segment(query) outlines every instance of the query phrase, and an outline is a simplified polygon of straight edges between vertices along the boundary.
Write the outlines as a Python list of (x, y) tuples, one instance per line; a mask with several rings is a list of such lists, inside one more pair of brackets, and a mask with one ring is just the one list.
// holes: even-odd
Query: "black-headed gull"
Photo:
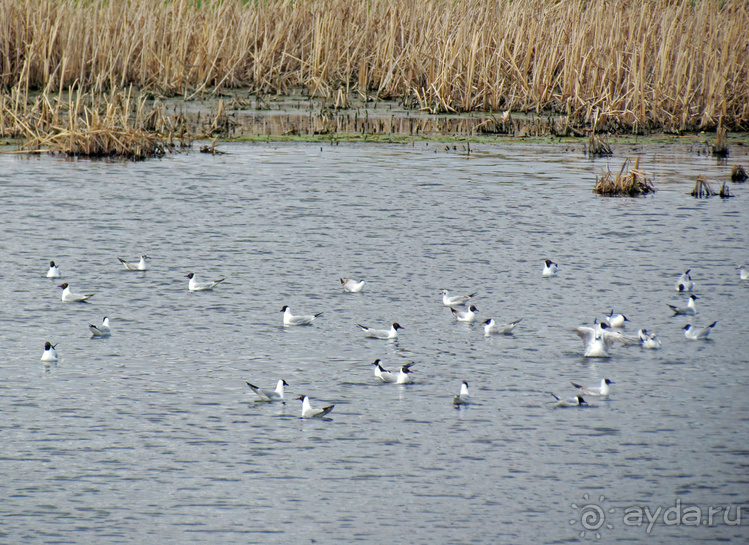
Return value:
[(285, 326), (308, 325), (312, 323), (316, 318), (323, 314), (322, 312), (312, 315), (301, 315), (293, 316), (288, 305), (284, 305), (280, 312), (284, 312), (283, 319), (283, 323)]
[(558, 264), (549, 259), (545, 260), (544, 268), (542, 274), (543, 277), (552, 277), (557, 275), (558, 269)]
[(332, 411), (335, 405), (326, 406), (320, 409), (316, 409), (312, 408), (309, 401), (308, 396), (303, 395), (296, 399), (303, 401), (302, 410), (302, 418), (319, 418), (323, 417)]
[(453, 315), (458, 321), (465, 322), (472, 322), (475, 320), (476, 314), (478, 310), (474, 305), (470, 305), (467, 310), (463, 311), (452, 307), (450, 309)]
[(749, 271), (747, 271), (744, 265), (742, 265), (736, 268), (739, 272), (739, 276), (740, 280), (749, 280)]
[(347, 278), (339, 278), (342, 285), (343, 290), (347, 292), (353, 293), (357, 293), (361, 292), (364, 286), (365, 282), (364, 280), (357, 282), (355, 280)]
[(685, 331), (685, 337), (690, 340), (703, 340), (708, 338), (708, 336), (717, 323), (717, 320), (711, 324), (703, 328), (698, 328), (690, 324), (685, 325), (683, 328)]
[(415, 373), (409, 368), (416, 362), (411, 362), (402, 366), (396, 380), (396, 384), (411, 384), (412, 380), (411, 374)]
[(92, 337), (108, 337), (111, 335), (110, 322), (108, 317), (104, 317), (101, 325), (97, 326), (93, 324), (89, 324), (89, 329), (92, 333)]
[(691, 278), (691, 268), (686, 271), (681, 275), (676, 284), (676, 290), (680, 292), (690, 292), (694, 287), (694, 283)]
[(274, 391), (263, 390), (248, 382), (246, 382), (250, 389), (258, 396), (260, 401), (269, 402), (279, 401), (284, 402), (284, 386), (288, 386), (288, 383), (284, 379), (279, 379), (276, 387)]
[(360, 324), (356, 324), (364, 332), (366, 337), (381, 339), (392, 339), (397, 338), (399, 329), (405, 329), (396, 322), (394, 322), (389, 330), (382, 330), (374, 329), (364, 326)]
[(453, 405), (459, 406), (462, 405), (468, 405), (470, 402), (470, 397), (468, 387), (468, 382), (462, 382), (459, 394), (455, 395), (453, 399)]
[(584, 394), (593, 396), (608, 397), (610, 392), (609, 385), (614, 383), (609, 379), (604, 377), (601, 381), (600, 386), (590, 387), (581, 385), (574, 382), (571, 382), (572, 385), (579, 390)]
[(604, 317), (607, 323), (611, 327), (618, 328), (622, 328), (629, 319), (622, 314), (614, 314), (613, 308), (609, 315)]
[(188, 288), (190, 292), (211, 290), (217, 285), (225, 280), (225, 277), (214, 281), (206, 282), (199, 282), (196, 277), (194, 273), (190, 272), (190, 273), (184, 276), (189, 279)]
[(68, 283), (64, 283), (58, 286), (63, 290), (61, 298), (63, 302), (81, 302), (85, 301), (93, 296), (95, 294), (76, 294), (71, 292)]
[(557, 396), (553, 393), (549, 392), (556, 400), (554, 407), (562, 407), (560, 408), (569, 407), (578, 407), (587, 406), (588, 404), (580, 395), (576, 396), (568, 400), (562, 400)]
[(53, 345), (49, 342), (45, 342), (44, 351), (41, 357), (41, 361), (58, 361), (58, 356), (55, 349), (56, 345)]
[(376, 359), (371, 365), (375, 366), (374, 367), (374, 376), (384, 382), (395, 382), (397, 379), (397, 375), (382, 367), (380, 359)]
[(496, 322), (493, 318), (489, 318), (483, 322), (484, 328), (484, 332), (485, 336), (497, 334), (511, 335), (514, 329), (522, 320), (522, 318), (511, 322), (507, 324), (502, 325)]
[(668, 304), (668, 306), (672, 311), (674, 316), (677, 315), (691, 315), (693, 316), (697, 314), (695, 302), (698, 298), (696, 295), (692, 294), (689, 297), (686, 307), (679, 307), (672, 305)]
[(604, 358), (609, 357), (608, 351), (613, 342), (613, 338), (606, 335), (608, 327), (606, 323), (602, 323), (593, 328), (583, 326), (578, 327), (574, 330), (581, 339), (584, 346), (584, 357), (593, 357)]
[(461, 306), (467, 303), (471, 298), (475, 296), (477, 292), (472, 293), (468, 295), (456, 296), (449, 296), (449, 291), (445, 289), (440, 291), (443, 297), (443, 305), (452, 307), (455, 306)]
[(152, 259), (147, 255), (143, 254), (140, 258), (140, 261), (136, 264), (128, 261), (122, 258), (118, 257), (118, 259), (122, 264), (126, 270), (133, 271), (146, 271), (148, 268), (146, 261), (148, 259)]
[(46, 277), (49, 278), (57, 278), (61, 277), (61, 274), (58, 267), (56, 265), (54, 261), (50, 261), (50, 266), (48, 272), (46, 273)]
[(661, 348), (661, 342), (655, 333), (651, 333), (645, 329), (640, 329), (638, 332), (638, 337), (643, 348), (653, 349), (657, 349)]

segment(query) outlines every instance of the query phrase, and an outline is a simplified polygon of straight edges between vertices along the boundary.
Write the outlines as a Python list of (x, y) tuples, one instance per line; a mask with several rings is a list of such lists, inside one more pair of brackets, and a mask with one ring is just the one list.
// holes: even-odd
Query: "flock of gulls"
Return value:
[[(636, 336), (624, 333), (628, 317), (613, 310), (600, 321), (596, 318), (592, 326), (581, 326), (573, 329), (583, 342), (583, 356), (591, 358), (607, 358), (613, 345), (638, 345), (647, 349), (659, 349), (662, 345), (656, 334), (644, 329), (639, 329)], [(580, 407), (588, 405), (582, 395), (608, 398), (613, 381), (604, 377), (598, 386), (587, 386), (571, 382), (578, 394), (569, 399), (562, 399), (553, 393), (549, 392), (554, 399), (553, 407)], [(456, 321), (472, 323), (476, 320), (478, 310), (471, 301), (477, 292), (455, 296), (445, 289), (440, 291), (443, 305), (449, 307)], [(689, 294), (684, 307), (668, 304), (673, 316), (697, 316), (696, 302), (699, 298), (691, 292), (696, 288), (689, 269), (680, 276), (675, 284), (676, 292)], [(385, 383), (408, 384), (412, 382), (412, 362), (402, 365), (398, 371), (391, 371), (384, 368), (379, 358), (372, 363), (375, 377)], [(275, 390), (264, 390), (247, 381), (248, 387), (255, 393), (261, 402), (285, 402), (284, 388), (289, 383), (279, 378)], [(485, 336), (498, 334), (511, 335), (522, 319), (518, 319), (507, 323), (498, 323), (493, 317), (482, 322)], [(395, 321), (388, 329), (376, 329), (356, 323), (366, 337), (388, 340), (397, 338), (402, 327)], [(312, 324), (322, 313), (307, 315), (293, 315), (288, 305), (281, 309), (283, 326), (304, 326)], [(302, 401), (302, 418), (323, 418), (333, 410), (334, 405), (317, 408), (312, 407), (308, 396), (302, 395), (295, 399)], [(199, 281), (194, 272), (185, 275), (188, 280), (188, 291), (193, 292), (214, 290), (225, 278), (210, 281)], [(701, 328), (690, 323), (683, 327), (686, 339), (698, 341), (707, 339), (717, 320)], [(58, 286), (62, 291), (61, 300), (66, 303), (75, 302), (85, 302), (93, 297), (94, 293), (74, 293), (68, 283), (64, 282)], [(92, 338), (110, 337), (111, 333), (109, 318), (105, 316), (100, 325), (88, 324)], [(471, 401), (468, 384), (465, 380), (451, 402), (457, 408), (469, 405)], [(143, 254), (137, 264), (117, 257), (127, 271), (147, 271), (150, 256)], [(366, 281), (340, 278), (343, 292), (361, 293)], [(47, 341), (41, 358), (42, 362), (57, 362), (56, 346)], [(557, 277), (559, 270), (558, 264), (547, 258), (541, 274), (546, 278)], [(62, 278), (59, 267), (52, 260), (46, 277), (53, 279)], [(740, 280), (749, 280), (749, 272), (744, 265), (738, 267)]]

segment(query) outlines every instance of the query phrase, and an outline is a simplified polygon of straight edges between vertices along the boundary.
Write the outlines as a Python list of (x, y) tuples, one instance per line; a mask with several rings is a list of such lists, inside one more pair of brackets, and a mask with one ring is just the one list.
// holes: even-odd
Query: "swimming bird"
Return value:
[(655, 333), (651, 333), (644, 329), (640, 329), (638, 332), (638, 337), (643, 348), (654, 349), (661, 348), (661, 342)]
[(462, 311), (452, 307), (449, 307), (457, 321), (466, 322), (473, 322), (475, 319), (475, 314), (479, 311), (474, 305), (470, 305), (466, 311)]
[(557, 275), (558, 269), (558, 264), (549, 259), (545, 260), (544, 268), (542, 274), (543, 277), (552, 277)]
[(54, 261), (50, 261), (50, 267), (46, 275), (47, 278), (57, 278), (61, 277), (61, 274), (58, 267), (56, 265)]
[(245, 382), (259, 398), (260, 401), (269, 402), (279, 401), (284, 402), (284, 386), (288, 386), (288, 383), (284, 379), (279, 379), (275, 390), (273, 391), (263, 390), (248, 382)]
[(59, 288), (63, 289), (61, 298), (63, 302), (80, 302), (85, 301), (93, 296), (95, 294), (76, 294), (71, 292), (68, 283), (64, 283), (58, 286)]
[(310, 404), (308, 397), (309, 396), (303, 395), (296, 399), (303, 401), (302, 410), (302, 418), (319, 418), (323, 417), (332, 411), (334, 405), (327, 406), (320, 409), (313, 409)]
[(740, 280), (749, 280), (749, 271), (747, 271), (744, 265), (742, 265), (736, 269), (739, 270), (739, 274)]
[(603, 378), (601, 381), (600, 386), (594, 387), (588, 387), (572, 382), (571, 383), (574, 387), (580, 390), (584, 394), (593, 396), (608, 397), (610, 390), (609, 385), (614, 382), (607, 378)]
[(576, 328), (575, 331), (582, 341), (584, 346), (584, 357), (595, 357), (604, 358), (609, 357), (608, 351), (613, 342), (612, 338), (606, 335), (608, 327), (606, 323), (601, 323), (595, 328), (581, 326)]
[(92, 334), (92, 337), (109, 337), (111, 334), (110, 326), (110, 322), (108, 317), (104, 317), (101, 326), (98, 326), (91, 324), (88, 326)]
[(483, 322), (484, 328), (484, 333), (486, 337), (493, 334), (501, 334), (510, 335), (514, 329), (522, 320), (522, 318), (503, 325), (498, 324), (492, 317)]
[(221, 282), (225, 280), (225, 277), (214, 281), (204, 282), (198, 282), (194, 273), (190, 272), (190, 273), (184, 276), (190, 279), (189, 280), (188, 288), (190, 292), (211, 290), (217, 285)]
[(410, 375), (415, 372), (409, 368), (416, 362), (411, 362), (402, 366), (396, 380), (396, 384), (408, 384), (412, 382), (412, 378)]
[(56, 345), (53, 345), (49, 342), (45, 342), (43, 354), (40, 361), (58, 361), (58, 356), (55, 349)]
[(555, 407), (572, 407), (587, 406), (588, 404), (580, 395), (576, 396), (568, 400), (562, 400), (557, 396), (553, 393), (549, 392), (556, 400)]
[(341, 283), (344, 291), (351, 293), (357, 293), (361, 292), (364, 286), (365, 282), (364, 280), (357, 282), (355, 280), (347, 278), (340, 278)]
[(397, 338), (399, 329), (405, 329), (396, 322), (391, 325), (390, 330), (382, 330), (374, 329), (364, 326), (360, 324), (355, 324), (359, 327), (364, 331), (366, 337), (382, 339), (392, 339)]
[(673, 315), (690, 315), (694, 316), (697, 312), (696, 309), (695, 302), (698, 298), (696, 295), (692, 294), (689, 297), (688, 302), (686, 307), (679, 307), (672, 305), (668, 304), (668, 307), (673, 311)]
[(630, 321), (622, 314), (616, 314), (615, 316), (613, 309), (612, 309), (609, 315), (605, 317), (607, 324), (611, 327), (617, 328), (621, 328), (624, 326), (625, 322)]
[(135, 271), (145, 271), (148, 269), (146, 261), (147, 259), (151, 259), (148, 255), (143, 254), (140, 259), (139, 263), (135, 264), (125, 260), (125, 259), (118, 257), (118, 259), (123, 265), (126, 270)]
[(286, 305), (279, 311), (284, 313), (283, 318), (283, 323), (285, 326), (306, 325), (310, 324), (318, 317), (323, 314), (322, 312), (312, 315), (300, 315), (296, 316), (292, 315), (289, 307), (290, 306)]
[(454, 396), (453, 401), (453, 405), (459, 406), (462, 405), (468, 405), (470, 402), (470, 397), (468, 387), (468, 383), (464, 381), (461, 385), (460, 393)]
[(686, 272), (681, 275), (676, 284), (676, 290), (680, 292), (690, 292), (694, 287), (694, 282), (692, 281), (690, 273), (692, 269), (688, 269)]
[(697, 328), (690, 324), (685, 325), (683, 328), (685, 331), (685, 338), (692, 340), (702, 340), (707, 339), (708, 336), (717, 323), (717, 320), (711, 324), (703, 328)]
[(397, 379), (397, 375), (382, 367), (380, 359), (376, 359), (371, 365), (375, 366), (374, 367), (374, 377), (378, 378), (384, 382), (395, 382)]
[(443, 297), (443, 305), (452, 307), (455, 306), (462, 306), (473, 297), (475, 296), (477, 292), (472, 293), (468, 295), (456, 296), (449, 296), (448, 290), (444, 289), (440, 291)]

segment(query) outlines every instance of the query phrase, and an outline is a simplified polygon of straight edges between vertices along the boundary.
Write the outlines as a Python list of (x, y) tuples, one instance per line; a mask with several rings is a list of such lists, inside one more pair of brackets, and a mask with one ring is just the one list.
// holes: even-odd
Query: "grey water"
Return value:
[[(749, 282), (740, 280), (736, 266), (749, 262), (749, 184), (731, 186), (735, 199), (695, 199), (688, 195), (698, 174), (725, 181), (734, 161), (747, 165), (747, 153), (737, 147), (726, 165), (685, 147), (642, 145), (607, 159), (591, 159), (560, 144), (474, 144), (470, 153), (440, 144), (262, 144), (223, 144), (224, 155), (181, 153), (137, 163), (0, 155), (0, 543), (438, 543), (743, 542), (749, 537)], [(645, 328), (659, 334), (662, 350), (614, 346), (608, 359), (585, 358), (575, 329), (613, 311), (627, 315), (626, 334)], [(645, 198), (601, 198), (592, 192), (596, 174), (620, 168), (625, 156), (639, 156), (659, 191)], [(523, 320), (511, 336), (484, 337), (481, 323), (457, 323), (438, 295), (443, 288), (455, 294), (474, 292), (480, 319)], [(555, 409), (550, 391), (565, 399), (577, 394), (570, 381), (596, 386), (604, 376), (614, 381), (609, 399), (589, 397), (590, 407)], [(688, 268), (696, 285), (698, 316), (673, 318), (666, 304), (686, 305), (674, 282)], [(379, 383), (370, 364), (378, 357), (389, 370), (414, 360), (413, 385)], [(286, 404), (260, 404), (244, 382), (272, 389), (279, 378), (287, 380)], [(396, 341), (366, 339), (356, 324), (386, 329), (395, 320), (405, 327)], [(311, 326), (283, 328), (281, 306), (300, 314), (324, 313)], [(328, 420), (300, 419), (302, 393), (317, 407), (336, 404)], [(708, 341), (688, 341), (681, 328), (691, 321), (702, 326), (718, 321)], [(187, 272), (206, 280), (225, 278), (212, 292), (187, 292)], [(58, 286), (64, 280), (75, 292), (96, 293), (88, 303), (62, 303)], [(142, 252), (152, 256), (148, 272), (127, 272), (116, 257), (137, 261)], [(451, 401), (465, 379), (470, 385), (472, 405), (456, 410)], [(110, 317), (112, 337), (91, 340), (88, 326)], [(340, 277), (366, 280), (362, 294), (343, 293)], [(57, 345), (59, 362), (40, 362), (45, 340)], [(557, 278), (541, 278), (546, 257), (560, 264)], [(62, 279), (44, 278), (50, 259), (60, 265)]]

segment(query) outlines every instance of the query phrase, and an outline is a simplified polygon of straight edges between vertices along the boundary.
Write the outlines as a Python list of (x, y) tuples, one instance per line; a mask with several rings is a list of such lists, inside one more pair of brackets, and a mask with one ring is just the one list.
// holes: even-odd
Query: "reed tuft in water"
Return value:
[(654, 185), (652, 181), (645, 172), (639, 169), (639, 157), (636, 157), (633, 168), (626, 170), (630, 159), (625, 160), (620, 170), (617, 174), (613, 174), (608, 168), (606, 174), (599, 178), (596, 175), (596, 184), (594, 188), (594, 192), (604, 196), (627, 196), (632, 197), (654, 193), (655, 189)]
[(744, 168), (739, 164), (735, 164), (732, 168), (731, 175), (731, 181), (741, 183), (746, 181), (749, 177), (746, 172)]
[(715, 195), (716, 193), (712, 188), (709, 183), (707, 177), (704, 175), (699, 175), (695, 181), (695, 185), (691, 193), (692, 196), (696, 198), (707, 198)]

